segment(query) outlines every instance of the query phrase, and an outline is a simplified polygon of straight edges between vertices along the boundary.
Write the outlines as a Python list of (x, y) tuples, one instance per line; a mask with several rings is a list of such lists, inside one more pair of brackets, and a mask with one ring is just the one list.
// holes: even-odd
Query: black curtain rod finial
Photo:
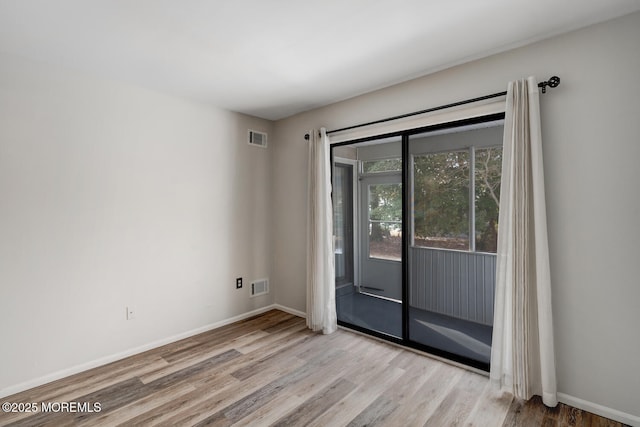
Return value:
[(548, 86), (552, 88), (553, 88), (557, 87), (560, 83), (560, 78), (557, 76), (553, 76), (547, 81), (539, 82), (538, 87), (540, 87), (543, 94), (546, 93), (546, 87)]

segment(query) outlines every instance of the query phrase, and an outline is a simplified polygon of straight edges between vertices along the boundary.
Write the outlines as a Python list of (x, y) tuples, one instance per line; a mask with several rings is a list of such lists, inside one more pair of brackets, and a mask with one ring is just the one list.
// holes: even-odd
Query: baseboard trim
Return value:
[(633, 426), (640, 427), (640, 416), (637, 416), (620, 411), (591, 402), (569, 395), (562, 393), (557, 393), (558, 401), (577, 408), (626, 424)]
[(306, 313), (289, 307), (278, 304), (273, 304), (272, 307), (273, 309), (277, 309), (299, 317), (306, 318)]
[(254, 316), (261, 314), (273, 309), (277, 309), (283, 311), (296, 315), (300, 315), (298, 311), (293, 309), (275, 304), (273, 304), (197, 328), (165, 338), (158, 340), (127, 350), (67, 368), (21, 383), (0, 389), (0, 399), (35, 387), (36, 387), (94, 368), (101, 366), (171, 343), (205, 332)]

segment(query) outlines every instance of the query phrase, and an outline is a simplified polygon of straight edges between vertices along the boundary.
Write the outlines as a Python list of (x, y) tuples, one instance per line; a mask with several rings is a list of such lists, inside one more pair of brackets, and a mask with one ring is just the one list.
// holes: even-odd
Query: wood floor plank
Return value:
[(486, 385), (488, 379), (480, 375), (470, 372), (465, 372), (460, 380), (452, 389), (424, 425), (437, 427), (442, 425), (453, 426), (457, 426), (463, 424)]
[(72, 415), (70, 414), (57, 414), (56, 416), (48, 418), (40, 418), (37, 420), (30, 418), (26, 420), (22, 420), (16, 423), (8, 424), (8, 426), (15, 427), (35, 427), (33, 426), (41, 427), (71, 427), (76, 425)]
[[(240, 377), (237, 373), (242, 372), (241, 380), (246, 380), (255, 375), (264, 375), (265, 370), (268, 372), (279, 369), (284, 369), (302, 364), (302, 360), (296, 357), (292, 348), (284, 347), (278, 351), (268, 354), (265, 358), (260, 357), (262, 352), (257, 351), (253, 353), (241, 356), (229, 363), (218, 367), (215, 372), (193, 378), (192, 383), (197, 386), (202, 388), (207, 387), (219, 387), (220, 383), (227, 377), (232, 378), (238, 382)], [(269, 363), (262, 363), (267, 359)]]
[(0, 426), (155, 426), (192, 426), (196, 425), (233, 426), (299, 425), (310, 426), (399, 426), (404, 427), (428, 425), (504, 426), (623, 427), (620, 423), (562, 404), (553, 409), (545, 407), (538, 396), (526, 402), (512, 399), (511, 395), (492, 392), (487, 377), (342, 329), (328, 336), (307, 330), (304, 319), (276, 310), (271, 311), (200, 334), (4, 398), (7, 402), (100, 402), (102, 411), (98, 412), (18, 413), (0, 413)]
[(261, 330), (268, 333), (275, 333), (288, 328), (295, 325), (299, 325), (304, 324), (301, 319), (295, 316), (291, 316), (280, 321), (270, 326), (266, 327), (262, 327)]
[[(219, 377), (224, 378), (238, 371), (247, 369), (247, 378), (257, 371), (263, 360), (268, 359), (269, 363), (263, 364), (270, 366), (277, 366), (281, 363), (286, 363), (294, 357), (299, 348), (311, 339), (311, 334), (306, 330), (299, 333), (292, 337), (290, 336), (282, 337), (274, 341), (264, 341), (263, 346), (248, 353), (244, 354), (238, 358), (233, 360), (233, 363), (222, 365), (217, 369), (215, 373), (205, 378), (200, 379), (200, 384), (193, 384), (201, 386), (215, 385)], [(301, 359), (296, 359), (298, 363)]]
[(425, 357), (417, 356), (416, 354), (405, 351), (402, 353), (409, 353), (412, 358), (405, 363), (398, 363), (397, 357), (389, 362), (389, 366), (394, 366), (403, 369), (405, 372), (397, 381), (386, 388), (383, 395), (392, 400), (402, 404), (410, 397), (414, 395), (426, 382), (442, 363), (438, 361)]
[(623, 424), (603, 417), (601, 417), (592, 413), (584, 412), (583, 417), (585, 427), (623, 427)]
[(235, 359), (230, 363), (220, 365), (214, 372), (206, 372), (201, 375), (192, 377), (191, 382), (195, 386), (204, 389), (222, 390), (230, 383), (230, 379), (237, 383), (238, 381), (231, 375), (237, 371), (249, 367), (248, 372), (252, 375), (259, 371), (261, 376), (265, 376), (265, 371), (261, 370), (260, 366), (263, 359), (269, 359), (269, 363), (265, 364), (268, 372), (272, 372), (276, 369), (282, 369), (297, 366), (303, 362), (295, 356), (296, 346), (302, 344), (310, 338), (307, 331), (304, 331), (285, 341), (279, 339), (271, 342), (265, 341), (264, 346), (249, 353), (243, 355)]
[(232, 425), (233, 426), (270, 426), (274, 424), (280, 419), (303, 403), (305, 400), (295, 395), (291, 395), (285, 391), (277, 396), (269, 403), (257, 409), (253, 412)]
[(463, 371), (447, 364), (441, 363), (435, 371), (430, 374), (428, 379), (418, 390), (414, 395), (407, 398), (390, 416), (390, 418), (403, 420), (404, 425), (408, 427), (413, 426), (423, 426), (431, 416), (438, 406), (461, 377), (463, 375)]
[[(205, 388), (200, 388), (184, 399), (184, 404), (178, 408), (173, 407), (173, 413), (168, 416), (154, 416), (159, 425), (187, 425), (196, 424), (212, 416), (223, 409), (235, 404), (270, 383), (285, 376), (304, 365), (304, 361), (294, 356), (280, 360), (281, 363), (270, 366), (262, 371), (261, 375), (252, 377), (251, 381), (240, 381), (222, 390)], [(162, 412), (167, 408), (158, 408)]]
[(306, 327), (304, 323), (297, 321), (286, 328), (271, 332), (260, 338), (248, 343), (239, 345), (234, 348), (242, 353), (250, 353), (271, 344), (275, 341), (279, 341), (283, 344), (287, 343), (291, 337), (301, 333), (305, 331)]
[(317, 334), (313, 334), (313, 339), (306, 342), (304, 346), (301, 346), (298, 355), (301, 359), (308, 359), (314, 357), (318, 352), (328, 348), (344, 348), (349, 345), (353, 344), (353, 340), (348, 335), (341, 333), (334, 333), (329, 335)]
[[(216, 345), (209, 345), (206, 349), (194, 348), (191, 355), (183, 355), (180, 359), (174, 360), (167, 365), (139, 376), (143, 383), (148, 383), (156, 380), (160, 378), (181, 370), (194, 364), (199, 363), (208, 359), (215, 355), (224, 354), (232, 350), (239, 355), (242, 354), (233, 348), (233, 344), (229, 343), (219, 343)], [(234, 340), (233, 343), (242, 342), (244, 339), (251, 340), (255, 339), (255, 336), (245, 335)]]
[(582, 417), (582, 410), (566, 405), (560, 404), (561, 408), (561, 412), (559, 416), (559, 422), (562, 426), (573, 427), (583, 426)]
[(198, 403), (198, 398), (205, 400), (209, 397), (199, 389), (195, 389), (184, 394), (177, 396), (173, 399), (162, 403), (148, 410), (129, 419), (124, 425), (148, 426), (155, 425), (161, 425), (169, 418), (173, 417), (182, 410), (187, 411)]
[(294, 356), (289, 353), (283, 352), (276, 352), (254, 361), (253, 362), (233, 371), (231, 375), (240, 381), (246, 380), (261, 373), (263, 369), (276, 363), (284, 358), (290, 358)]
[(503, 427), (516, 427), (520, 426), (525, 427), (539, 427), (542, 423), (543, 413), (541, 409), (536, 406), (521, 400), (514, 399), (511, 403), (503, 424)]
[[(142, 390), (143, 384), (138, 378), (132, 378), (80, 397), (77, 401), (94, 403), (99, 402), (105, 412), (136, 400)], [(85, 418), (89, 417), (91, 413), (83, 413), (76, 416), (66, 412), (41, 412), (31, 416), (26, 419), (21, 420), (29, 423), (23, 425), (40, 425), (49, 422), (59, 425), (67, 423), (71, 418), (75, 418), (74, 422), (78, 422)], [(14, 425), (22, 425), (18, 423)]]
[(268, 327), (277, 323), (284, 319), (290, 318), (293, 315), (276, 310), (272, 310), (267, 313), (224, 326), (200, 334), (191, 338), (199, 341), (202, 344), (217, 342), (220, 343), (229, 341), (251, 332), (260, 330), (261, 328)]
[(302, 381), (288, 385), (286, 390), (289, 394), (297, 396), (305, 400), (317, 393), (317, 391), (323, 389), (339, 379), (344, 377), (345, 373), (353, 370), (359, 367), (358, 362), (349, 352), (346, 351), (334, 356), (330, 364), (326, 366), (321, 370), (316, 370), (312, 372)]
[(257, 330), (236, 336), (232, 339), (229, 339), (222, 342), (214, 341), (203, 343), (184, 349), (179, 350), (163, 356), (163, 359), (169, 363), (173, 363), (181, 361), (187, 361), (192, 360), (199, 355), (205, 355), (215, 351), (221, 352), (228, 349), (232, 349), (236, 350), (238, 346), (253, 342), (259, 339), (269, 335), (269, 334), (261, 330)]
[(159, 347), (151, 349), (139, 354), (138, 356), (156, 357), (161, 358), (176, 351), (187, 348), (202, 344), (198, 340), (193, 337), (188, 337), (172, 343)]
[(307, 377), (317, 370), (322, 370), (324, 366), (328, 365), (332, 359), (344, 352), (342, 349), (329, 349), (308, 361), (301, 367), (275, 380), (226, 408), (223, 411), (226, 417), (233, 422), (236, 422), (245, 416), (274, 398), (277, 393), (284, 389), (287, 385), (298, 382)]
[(287, 415), (276, 422), (274, 426), (279, 427), (300, 425), (298, 426), (307, 425), (313, 420), (323, 413), (353, 391), (356, 387), (356, 385), (342, 378), (340, 378), (305, 401)]
[(489, 381), (487, 381), (484, 389), (480, 394), (476, 401), (475, 405), (464, 424), (467, 426), (475, 426), (479, 427), (492, 426), (500, 426), (504, 423), (512, 396), (506, 393), (499, 391), (494, 391)]
[[(160, 406), (133, 419), (132, 423), (136, 425), (189, 425), (190, 420), (202, 419), (220, 409), (234, 402), (241, 396), (248, 394), (263, 385), (259, 383), (240, 382), (227, 374), (225, 380), (216, 382), (215, 387), (198, 387), (192, 392), (188, 393), (173, 401)], [(266, 372), (263, 381), (267, 382), (276, 378), (282, 374), (281, 370), (273, 368)]]
[(148, 389), (157, 390), (175, 384), (179, 382), (188, 381), (194, 376), (200, 373), (211, 370), (217, 366), (230, 361), (240, 356), (242, 354), (232, 349), (216, 355), (192, 365), (158, 378), (145, 384)]
[[(79, 397), (113, 385), (125, 380), (130, 379), (147, 372), (167, 366), (167, 362), (156, 356), (148, 356), (140, 357), (134, 356), (127, 359), (118, 361), (56, 381), (10, 396), (12, 402), (62, 402), (71, 401)], [(24, 418), (29, 414), (10, 413), (6, 415), (8, 421)]]
[(355, 425), (399, 425), (403, 417), (401, 406), (410, 398), (415, 395), (442, 363), (431, 359), (418, 356), (412, 352), (403, 351), (399, 356), (394, 358), (389, 364), (391, 366), (396, 366), (406, 371), (394, 382), (389, 384), (378, 399), (375, 401), (352, 421)]
[(145, 397), (134, 401), (117, 409), (109, 411), (105, 411), (94, 417), (89, 418), (77, 422), (77, 426), (89, 426), (93, 427), (98, 426), (112, 426), (126, 423), (133, 418), (168, 402), (171, 402), (184, 395), (195, 390), (195, 387), (190, 384), (181, 383), (163, 388), (154, 393), (150, 393)]
[(380, 396), (368, 406), (355, 418), (346, 426), (351, 427), (360, 427), (381, 425), (388, 421), (390, 416), (398, 406), (398, 402), (384, 396)]
[(309, 426), (346, 425), (355, 418), (373, 402), (386, 388), (387, 384), (392, 383), (404, 374), (404, 370), (397, 368), (388, 366), (376, 372), (369, 371), (367, 377), (356, 377), (364, 380), (358, 383), (354, 381), (347, 376), (344, 377), (359, 386), (351, 393), (338, 402), (309, 424)]

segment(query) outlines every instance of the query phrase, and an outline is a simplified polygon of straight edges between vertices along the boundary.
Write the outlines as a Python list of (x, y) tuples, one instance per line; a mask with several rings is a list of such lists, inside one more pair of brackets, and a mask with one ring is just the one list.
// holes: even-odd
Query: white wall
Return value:
[(558, 382), (562, 401), (640, 424), (640, 332), (640, 277), (639, 264), (640, 220), (640, 78), (640, 12), (625, 17), (474, 62), (276, 122), (277, 145), (274, 160), (275, 253), (274, 278), (278, 285), (276, 302), (299, 310), (305, 310), (305, 255), (306, 145), (302, 136), (308, 129), (326, 126), (329, 130), (504, 90), (508, 81), (530, 75), (545, 79), (557, 73), (563, 84), (544, 95), (541, 100), (553, 295)]
[[(215, 323), (273, 303), (273, 294), (250, 299), (248, 281), (271, 275), (270, 234), (271, 150), (247, 145), (247, 128), (272, 133), (273, 123), (136, 88), (4, 55), (0, 57), (0, 323), (2, 330), (0, 381), (0, 395), (50, 375)], [(125, 321), (125, 306), (135, 305), (138, 318)], [(245, 279), (245, 288), (235, 290), (235, 276)]]

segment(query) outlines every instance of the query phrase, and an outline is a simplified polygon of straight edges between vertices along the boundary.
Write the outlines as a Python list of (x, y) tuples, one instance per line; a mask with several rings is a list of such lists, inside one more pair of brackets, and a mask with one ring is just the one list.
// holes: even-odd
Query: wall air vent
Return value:
[(269, 290), (269, 283), (268, 279), (261, 279), (255, 281), (251, 283), (251, 295), (252, 297), (261, 295), (268, 294)]
[(248, 142), (250, 145), (257, 146), (264, 148), (268, 147), (267, 146), (267, 133), (250, 130), (249, 129), (248, 136)]

